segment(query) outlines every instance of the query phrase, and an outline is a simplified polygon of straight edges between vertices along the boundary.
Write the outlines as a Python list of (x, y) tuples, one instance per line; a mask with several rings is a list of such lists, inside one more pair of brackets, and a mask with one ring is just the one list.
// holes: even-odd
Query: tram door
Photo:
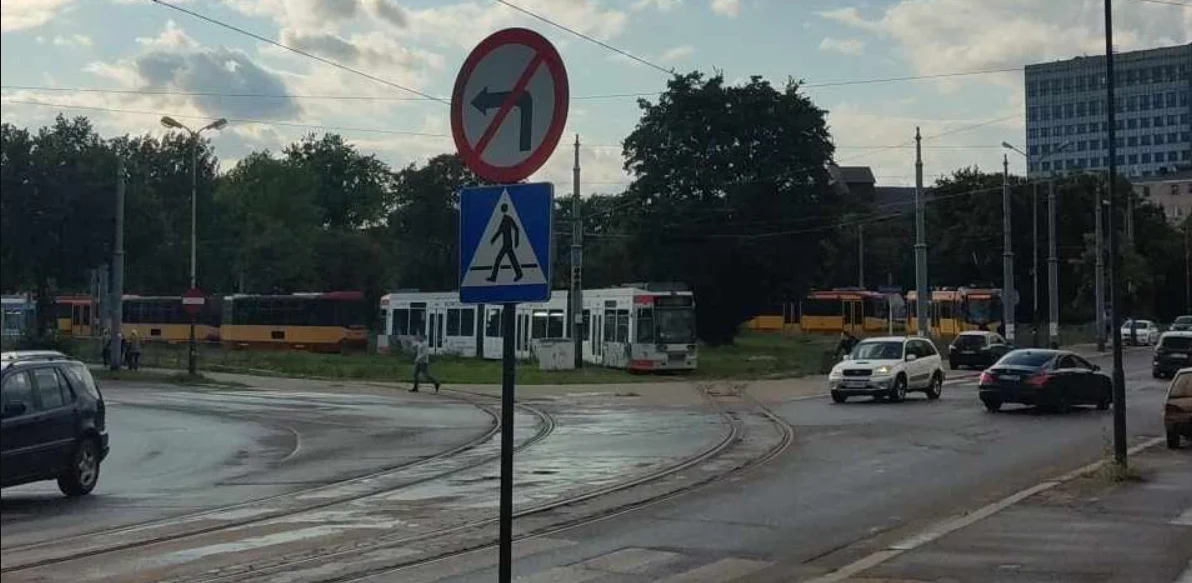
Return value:
[(855, 299), (842, 299), (843, 319), (843, 329), (854, 335), (859, 335), (863, 332), (864, 324), (864, 319), (863, 300)]

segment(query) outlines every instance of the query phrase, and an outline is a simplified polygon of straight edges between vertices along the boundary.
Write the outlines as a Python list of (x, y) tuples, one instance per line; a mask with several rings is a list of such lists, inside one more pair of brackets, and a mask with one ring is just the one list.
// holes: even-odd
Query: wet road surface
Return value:
[(91, 495), (78, 499), (64, 499), (53, 482), (41, 482), (4, 490), (0, 502), (4, 548), (263, 498), (359, 475), (423, 457), (474, 439), (494, 426), (492, 416), (472, 405), (447, 399), (314, 394), (233, 390), (197, 391), (106, 382), (104, 388), (111, 453), (102, 465), (99, 485)]
[[(976, 507), (1103, 457), (1111, 441), (1111, 413), (1083, 407), (1063, 416), (1008, 407), (996, 415), (983, 411), (972, 380), (946, 386), (942, 400), (931, 403), (920, 396), (899, 404), (859, 402), (836, 406), (825, 398), (794, 401), (774, 408), (796, 427), (796, 443), (789, 453), (754, 472), (642, 510), (515, 545), (515, 575), (527, 582), (598, 581), (602, 583), (660, 581), (789, 581), (814, 577), (870, 554), (941, 519)], [(1149, 352), (1127, 354), (1128, 416), (1132, 442), (1159, 435), (1161, 403), (1165, 384), (1149, 377)], [(368, 583), (429, 581), (457, 583), (495, 580), (495, 550), (487, 550), (431, 567), (367, 579)]]

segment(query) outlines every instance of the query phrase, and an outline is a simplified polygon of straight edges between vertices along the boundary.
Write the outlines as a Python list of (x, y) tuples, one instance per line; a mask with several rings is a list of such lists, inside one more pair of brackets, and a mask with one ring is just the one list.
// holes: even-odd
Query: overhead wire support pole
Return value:
[(1108, 227), (1109, 245), (1109, 284), (1110, 328), (1112, 335), (1113, 430), (1114, 463), (1123, 468), (1128, 465), (1127, 452), (1125, 385), (1121, 335), (1118, 331), (1119, 323), (1118, 255), (1117, 208), (1115, 192), (1116, 170), (1115, 124), (1116, 120), (1115, 83), (1112, 12), (1112, 0), (1104, 0), (1105, 49), (1106, 53), (1105, 66), (1108, 154), (1108, 177), (1106, 186), (1109, 204), (1109, 223)]
[(121, 332), (123, 316), (122, 306), (124, 259), (124, 233), (126, 184), (125, 179), (125, 164), (123, 154), (118, 159), (115, 210), (115, 242), (113, 254), (110, 297), (112, 302), (110, 328), (110, 348), (108, 365), (111, 370), (119, 370), (122, 362), (122, 339)]
[(916, 126), (915, 143), (916, 152), (915, 173), (915, 202), (916, 224), (915, 263), (916, 269), (916, 300), (917, 334), (922, 337), (928, 336), (928, 321), (929, 299), (927, 268), (927, 247), (925, 237), (925, 215), (923, 190), (921, 133)]
[(574, 365), (576, 369), (583, 368), (583, 356), (582, 351), (584, 331), (582, 288), (582, 262), (583, 224), (581, 214), (582, 205), (580, 194), (580, 139), (576, 133), (574, 150), (572, 216), (571, 281), (571, 294)]
[(1012, 345), (1016, 340), (1016, 308), (1018, 301), (1014, 279), (1014, 272), (1011, 230), (1012, 226), (1012, 212), (1008, 168), (1008, 156), (1004, 154), (1003, 159), (1003, 183), (1002, 188), (1003, 208), (1003, 296), (1006, 300), (1005, 315), (1005, 324), (1006, 338)]

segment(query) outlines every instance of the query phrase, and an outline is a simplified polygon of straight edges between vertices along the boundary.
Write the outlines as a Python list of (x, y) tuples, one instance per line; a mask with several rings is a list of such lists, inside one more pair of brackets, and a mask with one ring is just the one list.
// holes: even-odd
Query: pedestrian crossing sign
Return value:
[(550, 297), (553, 196), (553, 183), (531, 183), (464, 188), (460, 190), (459, 264), (460, 270), (460, 301), (466, 303), (507, 303), (547, 301)]

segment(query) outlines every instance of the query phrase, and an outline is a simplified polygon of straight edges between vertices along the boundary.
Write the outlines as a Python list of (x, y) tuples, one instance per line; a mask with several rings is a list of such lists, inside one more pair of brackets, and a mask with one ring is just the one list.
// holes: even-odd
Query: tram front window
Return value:
[(657, 342), (664, 344), (691, 344), (695, 342), (696, 335), (694, 310), (688, 309), (668, 309), (658, 308), (655, 315), (657, 326)]
[(1001, 302), (996, 298), (970, 298), (968, 301), (968, 321), (977, 324), (985, 324), (1001, 320), (1002, 315), (1001, 312)]

